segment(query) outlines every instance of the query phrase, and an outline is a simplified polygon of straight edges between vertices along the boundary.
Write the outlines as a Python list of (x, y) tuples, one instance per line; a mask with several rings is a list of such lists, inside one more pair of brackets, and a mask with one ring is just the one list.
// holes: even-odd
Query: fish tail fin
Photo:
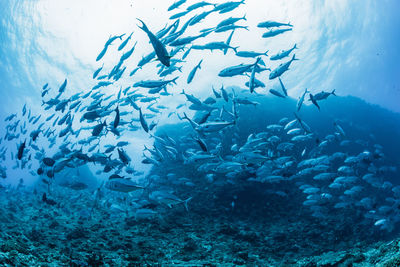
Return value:
[(178, 76), (176, 77), (170, 81), (176, 85), (176, 80), (180, 77)]
[(299, 59), (295, 57), (295, 53), (292, 58), (292, 61), (296, 60), (300, 60)]
[(294, 49), (298, 49), (297, 44), (295, 44), (293, 48)]
[(268, 56), (268, 54), (266, 54), (270, 51), (268, 50), (267, 49), (265, 53), (262, 53), (266, 56)]
[(334, 90), (331, 92), (332, 95), (337, 96), (335, 92), (336, 89), (332, 89)]
[(237, 52), (237, 48), (238, 50), (239, 46), (235, 47), (232, 47), (232, 48), (235, 52), (236, 54)]
[(311, 93), (310, 95), (310, 99), (314, 105), (318, 108), (319, 111), (320, 109), (320, 107), (317, 102), (314, 98), (314, 97)]
[(147, 27), (143, 21), (140, 19), (138, 18), (136, 19), (142, 23), (142, 26), (137, 25), (139, 26), (138, 27), (147, 33), (148, 32), (148, 28)]
[(201, 69), (201, 64), (203, 61), (203, 59), (201, 59), (198, 65), (198, 68)]
[(182, 91), (180, 94), (184, 94), (185, 95), (186, 94), (183, 88)]
[(244, 26), (243, 28), (247, 30), (248, 32), (249, 30), (248, 26)]
[(246, 14), (241, 18), (246, 21), (247, 21), (246, 15), (248, 14)]
[(184, 206), (187, 212), (189, 212), (188, 206), (188, 202), (193, 198), (191, 197), (187, 198), (187, 199), (183, 201)]

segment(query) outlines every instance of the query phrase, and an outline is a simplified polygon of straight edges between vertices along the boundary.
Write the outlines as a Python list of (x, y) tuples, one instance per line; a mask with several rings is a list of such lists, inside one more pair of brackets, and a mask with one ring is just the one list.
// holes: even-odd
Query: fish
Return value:
[(163, 70), (159, 75), (160, 77), (164, 77), (169, 75), (175, 72), (176, 71), (182, 72), (182, 68), (181, 66), (177, 67), (179, 66), (172, 66), (167, 69)]
[(304, 130), (305, 132), (310, 133), (312, 132), (310, 127), (295, 113), (294, 114), (295, 116), (297, 121)]
[(145, 56), (142, 56), (142, 58), (138, 63), (138, 68), (133, 70), (130, 75), (131, 76), (140, 68), (141, 68), (148, 63), (154, 58), (156, 57), (156, 53), (157, 52), (153, 51), (152, 52)]
[(222, 86), (220, 90), (221, 90), (221, 93), (223, 98), (227, 103), (229, 101), (229, 97), (227, 92), (226, 91), (223, 86)]
[(131, 181), (132, 180), (121, 178), (115, 178), (109, 180), (105, 183), (105, 187), (110, 190), (120, 192), (127, 193), (139, 190), (144, 189), (144, 187), (138, 185)]
[(107, 50), (107, 47), (103, 47), (102, 51), (100, 52), (96, 59), (96, 61), (99, 61), (105, 54)]
[(113, 84), (113, 82), (107, 81), (101, 81), (99, 82), (98, 83), (98, 84), (92, 87), (92, 90), (100, 89), (99, 88), (108, 86), (112, 84)]
[(271, 80), (281, 76), (282, 74), (288, 70), (290, 65), (294, 60), (299, 60), (295, 58), (295, 54), (294, 54), (291, 60), (285, 63), (280, 64), (279, 66), (270, 73), (269, 78)]
[(65, 123), (70, 115), (70, 112), (69, 112), (66, 114), (60, 119), (59, 120), (57, 124), (57, 125), (61, 125)]
[(175, 9), (180, 7), (180, 6), (186, 2), (186, 0), (179, 0), (173, 3), (173, 4), (168, 7), (168, 11), (171, 11)]
[(271, 30), (267, 32), (266, 32), (261, 36), (264, 38), (266, 38), (273, 37), (288, 31), (292, 31), (292, 28), (288, 28), (290, 29), (279, 29)]
[(60, 131), (59, 135), (57, 136), (60, 138), (65, 136), (69, 133), (72, 132), (71, 124), (70, 123), (67, 127)]
[(17, 158), (20, 160), (22, 159), (25, 147), (26, 147), (26, 139), (24, 142), (19, 145), (17, 154)]
[(281, 88), (285, 96), (289, 96), (288, 95), (287, 91), (282, 82), (280, 78), (281, 77), (278, 77), (279, 83), (280, 81)]
[(174, 23), (168, 26), (168, 22), (166, 25), (163, 29), (160, 30), (154, 35), (159, 39), (163, 38), (166, 34), (167, 34), (174, 28), (175, 28), (176, 23), (177, 24), (179, 24), (180, 20), (181, 19), (177, 19)]
[(335, 128), (341, 135), (345, 137), (346, 135), (342, 127), (336, 122), (334, 122), (334, 126)]
[(131, 160), (124, 150), (123, 149), (119, 149), (119, 148), (117, 149), (120, 160), (126, 165), (128, 165)]
[(293, 27), (293, 25), (289, 23), (282, 23), (274, 21), (266, 21), (258, 23), (257, 27), (262, 28), (266, 28), (277, 27), (286, 26)]
[(44, 157), (46, 158), (42, 158), (44, 159), (42, 160), (45, 165), (49, 167), (50, 167), (54, 166), (55, 162), (55, 160), (51, 158), (47, 157)]
[(96, 61), (98, 61), (103, 58), (103, 57), (105, 54), (107, 50), (109, 45), (111, 45), (111, 44), (114, 40), (118, 39), (122, 40), (122, 37), (126, 34), (123, 34), (118, 36), (110, 36), (108, 40), (106, 42), (102, 50), (99, 54), (96, 59)]
[(310, 92), (306, 89), (305, 89), (304, 93), (302, 95), (299, 99), (297, 103), (297, 111), (300, 111), (301, 108), (305, 98), (306, 94)]
[(221, 93), (220, 95), (217, 91), (216, 92), (214, 88), (212, 88), (213, 94), (214, 94), (216, 98), (221, 98)]
[(60, 186), (69, 188), (75, 190), (84, 190), (88, 188), (88, 185), (84, 183), (77, 181), (71, 181), (73, 182), (69, 182), (61, 183)]
[(335, 92), (335, 88), (334, 90), (331, 91), (333, 92), (326, 92), (322, 91), (314, 95), (313, 94), (313, 99), (316, 101), (318, 101), (326, 99), (331, 95), (332, 95), (336, 96)]
[(120, 122), (120, 114), (118, 106), (117, 106), (115, 110), (116, 113), (113, 125), (114, 129), (117, 128)]
[(64, 92), (67, 85), (67, 79), (65, 79), (63, 83), (60, 87), (59, 89), (59, 93), (63, 93)]
[(261, 59), (260, 56), (258, 59), (257, 57), (255, 64), (254, 64), (252, 72), (250, 76), (249, 85), (250, 93), (253, 93), (255, 88), (255, 79), (256, 67), (258, 63)]
[(154, 191), (150, 193), (149, 198), (152, 200), (157, 202), (158, 203), (163, 204), (171, 208), (176, 205), (181, 204), (183, 204), (187, 212), (189, 210), (188, 207), (188, 202), (193, 198), (191, 197), (187, 198), (186, 200), (182, 200), (176, 196), (172, 194), (162, 191)]
[(132, 47), (131, 49), (126, 52), (121, 56), (119, 64), (121, 64), (131, 56), (136, 47), (137, 43), (136, 41), (135, 43)]
[[(215, 11), (213, 10), (209, 11), (204, 11), (204, 12), (197, 15), (196, 15), (190, 19), (190, 21), (189, 25), (192, 26), (198, 23), (202, 20), (206, 18), (207, 16), (213, 12)], [(207, 34), (210, 32), (205, 32), (205, 34)]]
[(231, 17), (226, 19), (222, 21), (218, 24), (217, 24), (216, 28), (220, 28), (224, 26), (233, 24), (241, 20), (247, 21), (246, 16), (245, 14), (243, 17), (239, 17), (237, 18)]
[(282, 98), (286, 98), (286, 96), (281, 94), (281, 93), (277, 91), (274, 89), (270, 89), (269, 92), (274, 95)]
[(183, 60), (188, 56), (191, 51), (191, 47), (189, 47), (189, 50), (188, 48), (182, 56), (182, 60)]
[(226, 47), (223, 51), (224, 55), (226, 55), (226, 53), (227, 53), (232, 39), (235, 29), (233, 29), (228, 37), (226, 42), (225, 42), (227, 49)]
[(147, 123), (144, 117), (140, 108), (139, 109), (139, 117), (142, 128), (148, 133), (149, 132), (149, 128)]
[(248, 64), (244, 65), (245, 64), (241, 64), (239, 65), (228, 67), (224, 69), (219, 72), (218, 76), (223, 77), (231, 77), (239, 75), (243, 75), (246, 71), (250, 70), (253, 66), (252, 64)]
[(270, 60), (279, 60), (284, 58), (290, 55), (291, 52), (295, 49), (297, 49), (297, 45), (295, 44), (291, 49), (284, 51), (286, 50), (283, 50), (280, 52), (271, 56), (270, 55)]
[(310, 93), (309, 96), (311, 102), (312, 100), (312, 102), (318, 109), (319, 111), (320, 109), (320, 107), (317, 102), (318, 101), (314, 98), (313, 94)]
[(159, 40), (157, 38), (147, 27), (145, 23), (142, 20), (138, 19), (142, 24), (142, 26), (137, 26), (141, 29), (147, 34), (153, 47), (158, 59), (161, 63), (167, 67), (171, 66), (170, 65), (170, 57), (163, 43)]
[(214, 4), (204, 1), (200, 1), (202, 2), (198, 2), (191, 5), (186, 8), (186, 10), (190, 11), (200, 8), (207, 6), (213, 5)]
[(229, 126), (235, 125), (237, 123), (234, 121), (214, 121), (212, 122), (207, 122), (197, 126), (195, 129), (196, 131), (201, 132), (217, 132)]
[(94, 127), (93, 128), (92, 132), (92, 136), (99, 136), (103, 130), (104, 127), (107, 126), (106, 121), (103, 122), (98, 124)]
[(214, 32), (219, 33), (228, 31), (232, 30), (241, 29), (249, 30), (248, 27), (249, 26), (244, 26), (232, 24), (228, 25), (227, 25), (219, 27), (214, 30)]
[(247, 99), (241, 98), (237, 98), (237, 97), (233, 99), (234, 102), (239, 104), (246, 105), (252, 105), (256, 106), (260, 104), (258, 102), (254, 102)]
[(31, 132), (30, 136), (32, 139), (32, 141), (36, 141), (36, 140), (38, 136), (41, 132), (41, 130), (39, 129), (37, 130), (35, 130)]
[(186, 96), (187, 100), (193, 103), (193, 104), (200, 105), (201, 107), (202, 103), (198, 98), (197, 98), (192, 95), (186, 94), (184, 90), (184, 88), (181, 93), (182, 94), (184, 94)]
[(260, 53), (252, 51), (240, 51), (236, 53), (236, 56), (248, 58), (251, 58), (264, 55), (267, 56), (267, 54), (269, 50), (265, 51), (267, 52), (261, 53)]
[(209, 50), (213, 51), (214, 50), (222, 50), (222, 51), (226, 49), (231, 49), (235, 51), (236, 54), (236, 52), (238, 47), (233, 47), (228, 45), (224, 42), (211, 42), (204, 45), (194, 45), (193, 44), (192, 49)]
[(216, 100), (214, 98), (210, 97), (207, 98), (207, 99), (203, 101), (203, 104), (210, 105), (217, 103), (216, 102)]
[(176, 80), (180, 77), (176, 77), (170, 80), (154, 80), (140, 81), (133, 84), (133, 87), (137, 87), (152, 88), (161, 87), (168, 84), (172, 82), (172, 83), (176, 84)]
[(195, 36), (189, 36), (181, 38), (175, 40), (168, 44), (171, 46), (180, 46), (189, 44), (198, 39), (208, 35), (203, 33)]
[(132, 31), (131, 34), (122, 42), (118, 48), (118, 51), (122, 50), (126, 45), (131, 38), (131, 37), (133, 33)]
[(200, 61), (191, 71), (188, 76), (187, 81), (188, 84), (191, 83), (195, 75), (197, 70), (200, 69), (201, 69), (201, 64), (203, 61), (204, 60), (200, 60)]
[(104, 64), (94, 72), (92, 78), (95, 79), (101, 71), (103, 69), (104, 65)]
[(219, 11), (220, 14), (223, 14), (231, 11), (235, 9), (240, 6), (240, 5), (244, 3), (245, 0), (241, 0), (243, 1), (231, 1), (219, 4), (216, 4), (214, 8), (215, 11)]
[(12, 119), (17, 117), (17, 114), (13, 113), (15, 114), (12, 114), (6, 117), (4, 121), (9, 121), (14, 120)]

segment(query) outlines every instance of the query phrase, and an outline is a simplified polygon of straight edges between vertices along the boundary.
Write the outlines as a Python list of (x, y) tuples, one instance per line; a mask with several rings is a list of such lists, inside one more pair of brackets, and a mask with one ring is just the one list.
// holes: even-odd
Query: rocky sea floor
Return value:
[(40, 193), (34, 193), (30, 190), (2, 189), (0, 191), (0, 266), (7, 266), (236, 266), (240, 265), (247, 266), (400, 266), (400, 239), (381, 236), (380, 241), (372, 240), (368, 234), (361, 235), (369, 228), (362, 226), (345, 227), (329, 221), (320, 222), (311, 217), (301, 216), (302, 211), (276, 206), (260, 210), (257, 205), (244, 207), (240, 205), (231, 210), (223, 205), (224, 200), (216, 199), (201, 203), (193, 201), (188, 212), (181, 205), (171, 209), (164, 207), (152, 207), (158, 214), (149, 218), (142, 219), (137, 217), (132, 210), (115, 212), (112, 208), (100, 205), (92, 210), (93, 196), (87, 191), (77, 191), (61, 188), (54, 189), (51, 196), (58, 204), (52, 206), (42, 202)]

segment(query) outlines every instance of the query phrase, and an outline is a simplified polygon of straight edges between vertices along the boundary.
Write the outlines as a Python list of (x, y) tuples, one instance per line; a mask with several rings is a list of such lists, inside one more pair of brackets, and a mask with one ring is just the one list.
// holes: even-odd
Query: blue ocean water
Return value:
[[(400, 145), (399, 29), (398, 1), (241, 1), (225, 2), (175, 1), (181, 5), (173, 9), (173, 1), (17, 1), (5, 0), (0, 11), (0, 80), (2, 96), (0, 108), (0, 163), (2, 208), (0, 220), (2, 232), (1, 263), (12, 265), (40, 265), (47, 261), (55, 265), (90, 266), (139, 264), (144, 265), (239, 265), (260, 266), (352, 263), (374, 264), (373, 259), (386, 256), (364, 253), (362, 257), (353, 250), (366, 251), (379, 242), (396, 240), (398, 233), (400, 185), (399, 157)], [(340, 257), (343, 250), (352, 257)], [(179, 19), (171, 17), (184, 11)]]

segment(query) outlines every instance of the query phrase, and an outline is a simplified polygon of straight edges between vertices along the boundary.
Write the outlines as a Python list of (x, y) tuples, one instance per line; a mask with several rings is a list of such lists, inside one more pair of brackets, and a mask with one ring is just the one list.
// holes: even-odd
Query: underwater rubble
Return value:
[(400, 261), (400, 239), (376, 242), (372, 239), (355, 240), (360, 232), (355, 229), (342, 229), (342, 225), (333, 225), (328, 222), (323, 228), (320, 223), (309, 217), (294, 217), (293, 212), (282, 207), (274, 207), (276, 211), (260, 216), (264, 211), (255, 207), (247, 213), (242, 210), (232, 211), (221, 209), (220, 203), (209, 203), (208, 212), (201, 207), (204, 203), (193, 205), (190, 212), (178, 208), (164, 213), (160, 209), (160, 215), (155, 218), (136, 219), (132, 214), (120, 214), (116, 218), (106, 207), (94, 209), (87, 218), (81, 208), (92, 204), (93, 200), (87, 197), (80, 197), (76, 206), (69, 201), (81, 193), (63, 188), (53, 188), (61, 193), (53, 198), (60, 204), (50, 207), (42, 202), (39, 196), (26, 189), (17, 190), (9, 188), (1, 188), (1, 198), (2, 202), (0, 224), (0, 265), (5, 266), (164, 266), (168, 265), (187, 266), (370, 266), (397, 266)]

